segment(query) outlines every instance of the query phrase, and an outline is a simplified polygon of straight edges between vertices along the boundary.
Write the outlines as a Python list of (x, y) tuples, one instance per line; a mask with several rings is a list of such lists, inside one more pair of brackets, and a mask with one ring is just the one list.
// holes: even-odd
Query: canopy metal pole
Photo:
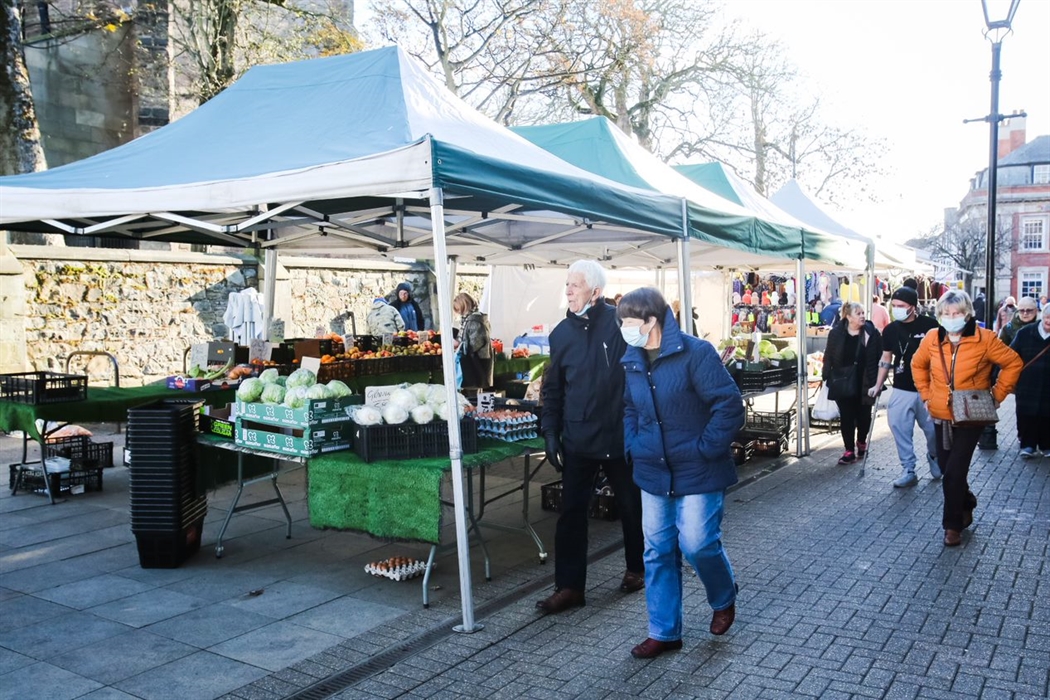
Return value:
[(681, 325), (688, 335), (698, 334), (693, 327), (690, 274), (689, 235), (689, 226), (687, 202), (683, 197), (682, 202), (682, 222), (683, 236), (677, 242), (678, 255), (679, 295), (680, 301)]
[(449, 270), (449, 298), (450, 300), (454, 299), (456, 294), (457, 268), (457, 256), (451, 256), (448, 258)]
[[(264, 324), (264, 337), (269, 341), (273, 340), (270, 335), (273, 324), (275, 309), (277, 255), (278, 255), (276, 247), (267, 247), (264, 256), (264, 282), (263, 286)], [(276, 229), (267, 229), (267, 240), (273, 240), (276, 236)], [(268, 208), (265, 204), (259, 208), (264, 211)]]
[(803, 258), (799, 258), (796, 263), (796, 280), (795, 284), (796, 298), (797, 360), (797, 375), (796, 382), (797, 392), (796, 457), (801, 457), (810, 453), (810, 436), (808, 394), (806, 294), (805, 293), (805, 267)]
[(445, 234), (443, 207), (443, 191), (439, 186), (431, 189), (429, 195), (435, 255), (440, 326), (446, 351), (442, 353), (443, 378), (449, 410), (448, 426), (449, 438), (449, 454), (451, 466), (462, 614), (462, 624), (454, 627), (457, 632), (472, 633), (482, 628), (475, 624), (470, 565), (468, 533), (466, 519), (462, 457), (462, 445), (455, 375), (454, 355), (451, 342), (452, 316), (450, 293), (451, 286)]
[(723, 339), (727, 340), (732, 337), (732, 316), (734, 309), (732, 285), (732, 271), (729, 269), (723, 269), (723, 298), (727, 312), (723, 314)]
[(875, 245), (872, 241), (866, 248), (867, 265), (866, 274), (867, 299), (866, 300), (866, 316), (870, 321), (872, 311), (874, 294), (876, 294), (875, 279)]

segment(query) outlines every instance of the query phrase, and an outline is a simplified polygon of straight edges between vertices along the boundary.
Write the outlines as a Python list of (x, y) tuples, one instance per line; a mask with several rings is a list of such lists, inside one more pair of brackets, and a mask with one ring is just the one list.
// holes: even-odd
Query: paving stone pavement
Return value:
[(455, 635), (341, 692), (336, 698), (708, 698), (1046, 698), (1050, 693), (1050, 590), (1050, 457), (1026, 462), (1018, 457), (1012, 400), (1001, 411), (998, 451), (977, 451), (970, 481), (979, 501), (974, 527), (964, 535), (964, 546), (951, 550), (942, 545), (940, 484), (923, 471), (919, 485), (909, 489), (891, 488), (900, 466), (882, 413), (864, 477), (858, 478), (858, 468), (835, 465), (841, 447), (837, 441), (790, 466), (732, 493), (727, 510), (724, 540), (741, 586), (736, 625), (722, 638), (705, 632), (711, 613), (697, 579), (687, 576), (685, 599), (686, 626), (683, 650), (645, 662), (629, 657), (629, 649), (647, 636), (643, 596), (620, 594), (615, 587), (622, 570), (617, 554), (592, 565), (587, 607), (557, 616), (539, 616), (527, 598), (482, 621), (486, 629), (472, 635)]
[[(126, 524), (100, 503), (125, 496), (111, 491), (52, 507), (31, 507), (33, 495), (0, 499), (0, 698), (220, 698), (227, 700), (492, 697), (497, 698), (1046, 698), (1050, 692), (1050, 567), (1050, 458), (1023, 462), (1018, 456), (1011, 398), (1002, 408), (998, 451), (977, 452), (970, 480), (979, 500), (974, 526), (957, 550), (941, 545), (940, 486), (922, 469), (917, 487), (892, 489), (899, 468), (884, 414), (880, 414), (864, 479), (857, 468), (834, 465), (842, 447), (834, 436), (815, 437), (813, 455), (743, 472), (758, 477), (730, 493), (725, 524), (725, 543), (741, 586), (736, 624), (724, 638), (707, 634), (710, 611), (696, 578), (687, 576), (685, 649), (648, 662), (630, 658), (629, 649), (647, 636), (644, 594), (622, 595), (617, 588), (623, 569), (621, 552), (598, 557), (589, 569), (588, 606), (559, 616), (540, 616), (532, 606), (548, 590), (552, 566), (537, 566), (532, 542), (514, 533), (494, 542), (494, 580), (486, 583), (474, 565), (475, 597), (482, 630), (470, 635), (449, 632), (459, 615), (453, 551), (442, 557), (430, 610), (418, 606), (418, 585), (377, 582), (348, 573), (390, 546), (358, 535), (312, 531), (305, 522), (305, 502), (293, 496), (293, 541), (274, 536), (283, 528), (279, 514), (266, 509), (234, 517), (223, 561), (201, 555), (177, 570), (138, 569)], [(592, 522), (592, 552), (614, 551), (619, 536), (617, 524)], [(218, 506), (209, 516), (205, 541), (212, 544), (226, 489), (212, 495)], [(540, 534), (551, 547), (554, 517), (539, 512), (533, 501)], [(264, 586), (267, 594), (255, 600), (243, 592)], [(521, 506), (511, 497), (503, 516)]]

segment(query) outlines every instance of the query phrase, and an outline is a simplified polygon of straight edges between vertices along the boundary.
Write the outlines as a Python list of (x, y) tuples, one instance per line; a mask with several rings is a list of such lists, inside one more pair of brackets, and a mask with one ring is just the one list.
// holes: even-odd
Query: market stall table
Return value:
[[(63, 425), (78, 422), (122, 422), (126, 420), (128, 409), (162, 399), (194, 401), (201, 401), (213, 405), (226, 404), (234, 399), (234, 389), (222, 389), (197, 392), (169, 389), (165, 386), (156, 384), (139, 387), (87, 387), (87, 398), (83, 400), (40, 404), (31, 404), (0, 400), (0, 430), (9, 433), (20, 430), (23, 435), (22, 461), (12, 466), (21, 469), (38, 462), (28, 460), (28, 443), (30, 438), (40, 445), (40, 467), (44, 474), (45, 489), (51, 502), (55, 503), (55, 494), (51, 493), (46, 464), (45, 445), (47, 438)], [(43, 431), (37, 427), (37, 420), (43, 421)]]

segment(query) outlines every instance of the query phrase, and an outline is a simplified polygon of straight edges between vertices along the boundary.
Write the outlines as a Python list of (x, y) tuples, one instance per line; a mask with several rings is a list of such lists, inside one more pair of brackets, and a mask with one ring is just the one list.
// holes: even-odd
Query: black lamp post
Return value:
[(1001, 77), (1000, 58), (1002, 40), (1010, 33), (1012, 22), (1017, 10), (1020, 0), (982, 0), (982, 4), (986, 26), (985, 36), (991, 42), (992, 54), (992, 66), (990, 75), (991, 87), (991, 104), (990, 113), (986, 118), (990, 127), (989, 170), (987, 179), (988, 197), (986, 279), (985, 283), (986, 299), (984, 320), (987, 328), (992, 328), (997, 310), (995, 302), (996, 250), (996, 219), (998, 140), (998, 125), (1004, 118), (999, 112), (999, 86)]

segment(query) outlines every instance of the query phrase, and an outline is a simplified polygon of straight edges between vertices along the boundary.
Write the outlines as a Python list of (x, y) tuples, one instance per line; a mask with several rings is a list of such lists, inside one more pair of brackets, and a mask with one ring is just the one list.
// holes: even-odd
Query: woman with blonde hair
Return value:
[(863, 306), (855, 302), (844, 302), (840, 310), (841, 321), (833, 326), (829, 333), (824, 357), (823, 378), (829, 389), (829, 397), (839, 406), (841, 430), (845, 451), (838, 461), (839, 465), (852, 464), (865, 455), (868, 448), (866, 441), (871, 423), (871, 406), (875, 400), (867, 395), (877, 381), (878, 363), (882, 353), (881, 337), (872, 322), (866, 320)]
[(461, 362), (463, 373), (463, 386), (487, 390), (492, 388), (494, 376), (494, 359), (491, 344), (491, 331), (487, 316), (478, 310), (476, 301), (468, 293), (460, 293), (453, 299), (453, 310), (461, 318), (461, 327), (458, 338), (460, 344)]
[[(968, 472), (972, 456), (984, 427), (953, 424), (952, 399), (954, 390), (967, 389), (990, 390), (996, 408), (1014, 390), (1023, 366), (1021, 358), (1001, 341), (993, 331), (978, 327), (970, 297), (962, 290), (949, 290), (936, 303), (936, 316), (940, 328), (929, 332), (921, 343), (912, 360), (912, 373), (915, 386), (934, 421), (939, 465), (942, 472), (944, 545), (950, 547), (961, 545), (961, 532), (972, 524), (977, 499), (969, 488)], [(993, 382), (993, 369), (996, 365), (1001, 369)]]

